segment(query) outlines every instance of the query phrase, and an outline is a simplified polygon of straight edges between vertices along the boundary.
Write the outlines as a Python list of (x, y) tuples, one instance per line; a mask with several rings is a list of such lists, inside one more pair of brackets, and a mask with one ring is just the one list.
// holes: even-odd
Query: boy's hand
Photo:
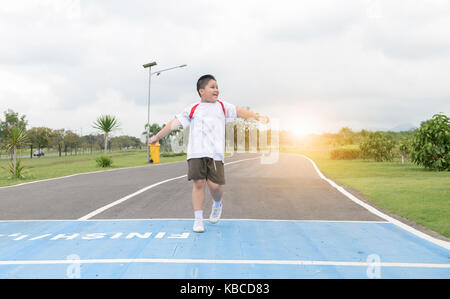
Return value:
[(263, 123), (265, 123), (265, 124), (270, 122), (270, 119), (266, 116), (259, 116), (258, 118), (258, 122), (259, 121)]
[(159, 139), (156, 135), (154, 136), (153, 136), (148, 139), (148, 143), (153, 145), (157, 143), (159, 140)]

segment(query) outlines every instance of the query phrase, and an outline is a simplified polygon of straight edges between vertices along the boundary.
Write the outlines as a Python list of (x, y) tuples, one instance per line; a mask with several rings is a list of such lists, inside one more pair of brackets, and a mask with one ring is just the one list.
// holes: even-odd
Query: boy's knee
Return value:
[(221, 185), (214, 183), (210, 181), (208, 181), (208, 186), (211, 192), (220, 192), (221, 190)]
[(195, 189), (203, 189), (205, 186), (206, 180), (202, 179), (198, 180), (194, 180), (194, 181), (193, 185)]

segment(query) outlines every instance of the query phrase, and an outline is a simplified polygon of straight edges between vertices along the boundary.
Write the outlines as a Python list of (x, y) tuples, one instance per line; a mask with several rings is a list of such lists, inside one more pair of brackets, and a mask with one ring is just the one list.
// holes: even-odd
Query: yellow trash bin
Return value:
[(153, 145), (154, 144), (149, 144), (150, 150), (151, 163), (153, 163), (158, 164), (160, 161), (160, 144), (158, 141), (157, 143)]

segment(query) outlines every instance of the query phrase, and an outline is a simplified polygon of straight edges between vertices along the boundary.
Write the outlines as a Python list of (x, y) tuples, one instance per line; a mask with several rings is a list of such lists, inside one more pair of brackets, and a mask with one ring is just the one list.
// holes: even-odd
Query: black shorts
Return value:
[(215, 161), (211, 158), (207, 157), (201, 158), (192, 158), (187, 160), (188, 164), (188, 180), (193, 180), (204, 179), (209, 180), (215, 183), (220, 185), (224, 185), (225, 183), (224, 169), (224, 165), (222, 161)]

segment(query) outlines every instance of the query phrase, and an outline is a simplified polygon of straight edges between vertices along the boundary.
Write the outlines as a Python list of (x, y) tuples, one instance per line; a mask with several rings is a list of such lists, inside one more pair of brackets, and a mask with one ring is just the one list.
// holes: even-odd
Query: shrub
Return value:
[(105, 168), (106, 167), (110, 167), (113, 161), (112, 160), (112, 159), (106, 156), (103, 155), (96, 159), (97, 166)]
[(360, 149), (357, 147), (340, 147), (330, 151), (330, 155), (331, 159), (336, 160), (349, 160), (356, 159), (360, 157)]
[(393, 149), (395, 146), (395, 141), (394, 141), (383, 133), (381, 132), (369, 132), (363, 140), (360, 145), (361, 153), (361, 157), (365, 159), (373, 159), (378, 162), (389, 161), (393, 160)]
[(446, 170), (450, 170), (450, 118), (443, 114), (435, 114), (431, 120), (424, 122), (414, 135), (411, 145), (411, 161), (416, 164), (424, 166), (426, 168), (438, 171)]
[(14, 162), (11, 160), (9, 164), (8, 171), (13, 179), (20, 179), (24, 178), (22, 173), (23, 173), (24, 166), (22, 165), (21, 160), (17, 160), (16, 164), (16, 168), (14, 172)]
[(182, 153), (168, 152), (163, 152), (159, 155), (162, 157), (174, 157), (187, 155), (185, 153), (181, 152)]

